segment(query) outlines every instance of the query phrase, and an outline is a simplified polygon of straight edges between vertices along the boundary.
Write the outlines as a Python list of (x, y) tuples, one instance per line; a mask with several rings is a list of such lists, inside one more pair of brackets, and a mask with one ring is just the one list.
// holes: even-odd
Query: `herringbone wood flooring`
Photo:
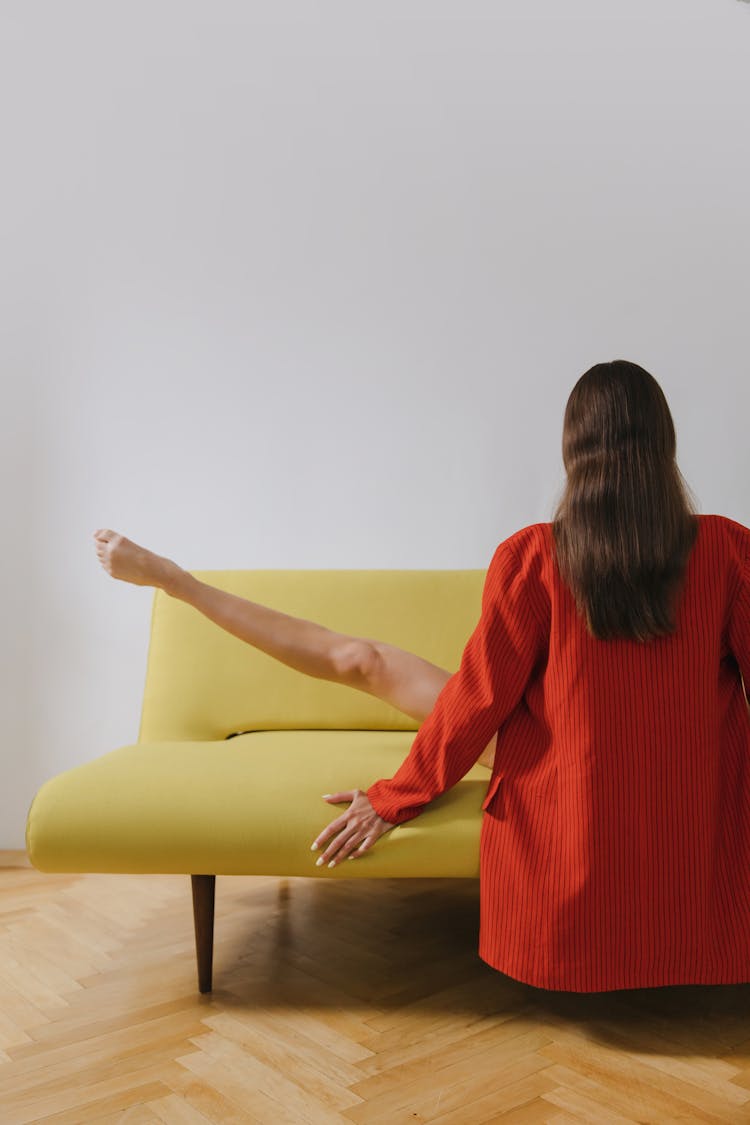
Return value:
[(189, 875), (49, 875), (30, 867), (23, 852), (0, 852), (0, 944), (0, 1123), (176, 1123), (361, 1125), (523, 1123), (750, 1122), (750, 986), (679, 986), (588, 995), (548, 992), (519, 983), (491, 969), (477, 957), (478, 883), (464, 880), (375, 880), (217, 877), (213, 994), (198, 993)]

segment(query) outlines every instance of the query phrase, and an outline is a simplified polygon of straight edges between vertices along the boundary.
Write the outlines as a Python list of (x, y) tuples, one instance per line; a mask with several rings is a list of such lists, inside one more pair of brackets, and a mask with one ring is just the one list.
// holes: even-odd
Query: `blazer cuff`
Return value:
[(395, 825), (403, 823), (418, 816), (423, 809), (423, 805), (403, 808), (393, 803), (392, 797), (388, 790), (388, 782), (381, 780), (374, 783), (366, 791), (366, 796), (378, 815), (384, 820)]

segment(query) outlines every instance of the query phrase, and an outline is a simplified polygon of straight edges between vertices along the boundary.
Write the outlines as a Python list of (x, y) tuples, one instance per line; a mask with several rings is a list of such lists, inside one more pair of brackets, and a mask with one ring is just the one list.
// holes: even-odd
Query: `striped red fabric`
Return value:
[(693, 983), (750, 982), (750, 710), (742, 681), (750, 688), (750, 528), (721, 515), (699, 515), (699, 532), (690, 556), (673, 635), (643, 643), (628, 639), (601, 640), (591, 637), (554, 562), (551, 523), (537, 523), (521, 529), (497, 546), (485, 578), (480, 619), (466, 646), (457, 672), (447, 681), (394, 778), (377, 780), (366, 792), (377, 813), (392, 824), (404, 823), (466, 774), (497, 730), (496, 757), (485, 801), (480, 840), (480, 957), (496, 970), (539, 988), (585, 992)]

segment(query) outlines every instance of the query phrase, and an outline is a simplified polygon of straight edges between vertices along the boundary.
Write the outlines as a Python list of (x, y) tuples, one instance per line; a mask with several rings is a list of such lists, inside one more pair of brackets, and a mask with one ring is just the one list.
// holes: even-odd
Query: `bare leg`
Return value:
[[(440, 691), (452, 673), (412, 653), (382, 641), (339, 633), (317, 623), (283, 613), (204, 583), (169, 559), (156, 555), (109, 529), (95, 532), (96, 550), (104, 569), (114, 577), (129, 582), (161, 588), (169, 595), (189, 604), (226, 631), (304, 674), (345, 684), (383, 699), (411, 717), (421, 721), (432, 711)], [(479, 756), (478, 762), (492, 769), (496, 740), (496, 735)]]

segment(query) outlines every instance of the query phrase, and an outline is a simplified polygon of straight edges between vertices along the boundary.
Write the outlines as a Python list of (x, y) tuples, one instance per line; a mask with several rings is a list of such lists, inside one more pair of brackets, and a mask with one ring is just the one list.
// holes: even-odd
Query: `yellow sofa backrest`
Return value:
[[(156, 589), (153, 597), (146, 677), (138, 743), (166, 740), (219, 740), (236, 731), (296, 729), (417, 730), (419, 722), (374, 696), (347, 686), (303, 674), (226, 632), (192, 607)], [(463, 649), (480, 616), (485, 570), (210, 570), (190, 571), (196, 578), (259, 603), (346, 634), (382, 640), (411, 651), (453, 673), (458, 668)]]

